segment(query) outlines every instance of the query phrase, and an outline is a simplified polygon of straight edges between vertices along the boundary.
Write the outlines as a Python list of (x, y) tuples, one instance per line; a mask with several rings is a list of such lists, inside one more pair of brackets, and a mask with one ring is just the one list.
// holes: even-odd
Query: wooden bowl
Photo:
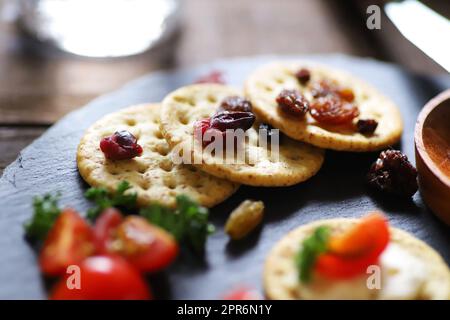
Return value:
[(444, 92), (433, 99), (425, 106), (419, 115), (415, 129), (415, 150), (416, 164), (419, 176), (419, 185), (420, 191), (429, 208), (442, 220), (450, 226), (450, 88)]

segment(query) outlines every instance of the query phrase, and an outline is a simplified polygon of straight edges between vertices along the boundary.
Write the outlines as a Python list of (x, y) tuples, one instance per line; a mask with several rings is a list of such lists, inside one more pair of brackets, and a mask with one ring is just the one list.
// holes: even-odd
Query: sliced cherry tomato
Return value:
[(124, 257), (141, 271), (150, 272), (158, 271), (168, 266), (177, 256), (179, 249), (178, 244), (171, 234), (164, 230), (147, 222), (144, 218), (135, 216), (128, 216), (119, 226), (116, 232), (116, 240), (118, 244), (117, 252)]
[(39, 261), (42, 272), (48, 275), (55, 276), (65, 274), (66, 268), (70, 265), (79, 264), (84, 259), (94, 253), (93, 234), (90, 226), (74, 209), (65, 209), (56, 220), (45, 241), (39, 257)]
[(129, 216), (123, 219), (119, 211), (112, 209), (107, 209), (97, 220), (94, 229), (96, 247), (99, 253), (119, 255), (123, 257), (140, 270), (146, 272), (155, 272), (164, 268), (174, 261), (177, 255), (179, 250), (178, 244), (171, 234), (162, 229), (147, 222), (144, 218), (135, 216)]
[(108, 208), (102, 212), (96, 221), (94, 227), (94, 241), (97, 253), (102, 254), (106, 254), (111, 253), (111, 248), (113, 244), (117, 228), (123, 222), (123, 217), (120, 211), (114, 208)]
[[(79, 277), (80, 275), (80, 289), (75, 288), (69, 289), (68, 283), (70, 279), (66, 277), (56, 284), (50, 298), (54, 300), (144, 300), (151, 299), (152, 297), (149, 287), (140, 273), (134, 267), (121, 257), (101, 256), (94, 256), (86, 259), (80, 264)], [(75, 276), (74, 274), (69, 277)]]
[(250, 289), (250, 288), (243, 287), (234, 290), (223, 297), (223, 300), (262, 300), (262, 296), (255, 290)]
[(359, 223), (342, 235), (330, 238), (329, 249), (330, 251), (319, 256), (316, 261), (315, 270), (319, 273), (330, 278), (349, 278), (366, 272), (367, 267), (378, 262), (379, 257), (389, 243), (389, 229), (387, 221), (383, 215), (379, 213), (373, 213), (362, 219)]

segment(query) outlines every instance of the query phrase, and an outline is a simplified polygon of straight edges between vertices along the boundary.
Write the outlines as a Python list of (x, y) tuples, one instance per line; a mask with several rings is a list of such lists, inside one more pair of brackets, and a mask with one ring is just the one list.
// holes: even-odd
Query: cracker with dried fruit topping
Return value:
[[(324, 160), (324, 151), (313, 146), (293, 140), (287, 137), (280, 137), (277, 141), (275, 135), (266, 132), (272, 130), (267, 126), (263, 126), (266, 130), (259, 130), (260, 123), (253, 114), (249, 101), (243, 99), (240, 91), (231, 87), (217, 84), (203, 84), (184, 87), (171, 93), (164, 99), (161, 114), (161, 129), (174, 154), (179, 154), (179, 161), (192, 163), (201, 170), (218, 177), (244, 184), (258, 186), (288, 186), (307, 180), (318, 172)], [(240, 137), (232, 135), (240, 133)]]
[[(238, 184), (223, 180), (203, 172), (192, 166), (172, 163), (170, 149), (161, 132), (159, 122), (160, 104), (144, 104), (126, 108), (118, 112), (110, 114), (99, 120), (86, 131), (79, 145), (77, 153), (77, 161), (79, 172), (86, 182), (92, 186), (99, 187), (104, 187), (113, 192), (119, 182), (125, 180), (130, 183), (132, 192), (136, 192), (138, 204), (144, 206), (153, 203), (159, 203), (171, 207), (175, 205), (177, 195), (184, 194), (206, 207), (211, 207), (225, 200), (237, 190)], [(141, 152), (133, 152), (136, 147)]]
[(245, 93), (253, 105), (254, 112), (261, 120), (274, 126), (293, 139), (309, 143), (322, 148), (346, 151), (363, 152), (381, 150), (398, 142), (401, 136), (403, 128), (402, 118), (396, 105), (371, 86), (359, 79), (342, 71), (309, 62), (279, 62), (265, 65), (253, 72), (247, 79), (245, 85)]
[(381, 213), (375, 212), (359, 219), (341, 218), (317, 221), (298, 227), (283, 237), (271, 250), (266, 260), (264, 271), (264, 287), (268, 299), (353, 299), (375, 300), (384, 299), (450, 299), (450, 271), (444, 260), (434, 249), (405, 231), (389, 226), (385, 217)]

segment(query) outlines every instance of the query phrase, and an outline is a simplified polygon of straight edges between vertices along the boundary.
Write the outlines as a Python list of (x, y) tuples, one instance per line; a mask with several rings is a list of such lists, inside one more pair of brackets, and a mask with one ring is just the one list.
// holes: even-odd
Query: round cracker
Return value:
[[(295, 257), (303, 240), (312, 234), (317, 227), (324, 225), (330, 227), (332, 232), (340, 232), (348, 229), (359, 221), (358, 219), (348, 218), (338, 218), (336, 219), (320, 220), (298, 227), (283, 237), (271, 250), (266, 260), (264, 271), (264, 286), (266, 295), (270, 299), (279, 299), (283, 300), (302, 299), (302, 286), (298, 280), (298, 272), (295, 263)], [(450, 270), (440, 255), (432, 248), (422, 241), (402, 230), (390, 227), (390, 233), (391, 241), (399, 245), (403, 248), (426, 264), (428, 272), (425, 284), (421, 290), (421, 298), (426, 299), (450, 299)]]
[(279, 152), (268, 152), (266, 147), (258, 145), (258, 138), (257, 123), (246, 132), (249, 141), (245, 145), (245, 160), (238, 163), (230, 161), (225, 162), (223, 158), (203, 152), (199, 141), (194, 138), (194, 126), (195, 121), (212, 116), (217, 110), (220, 103), (224, 98), (242, 94), (239, 90), (228, 86), (213, 84), (199, 84), (181, 88), (171, 93), (164, 99), (161, 114), (161, 128), (166, 139), (172, 148), (183, 149), (184, 154), (188, 154), (187, 159), (191, 161), (202, 170), (216, 176), (240, 183), (255, 186), (289, 186), (306, 180), (316, 174), (322, 165), (324, 158), (324, 150), (284, 137), (280, 137)]
[[(322, 148), (344, 151), (353, 151), (360, 152), (381, 150), (398, 142), (402, 134), (403, 126), (400, 112), (393, 102), (381, 94), (374, 88), (361, 80), (341, 71), (308, 62), (289, 62), (283, 63), (279, 62), (263, 66), (252, 73), (245, 82), (245, 93), (252, 102), (255, 113), (264, 121), (279, 129), (291, 138), (309, 143)], [(295, 89), (303, 93), (308, 100), (312, 100), (311, 90), (306, 86), (301, 86), (294, 73), (303, 68), (307, 68), (312, 73), (310, 83), (324, 79), (335, 81), (344, 87), (349, 87), (354, 91), (356, 104), (359, 108), (360, 114), (359, 119), (373, 119), (379, 122), (375, 132), (370, 135), (361, 134), (354, 129), (320, 124), (308, 113), (304, 119), (296, 119), (280, 111), (276, 102), (276, 98), (283, 89)]]
[[(89, 185), (96, 187), (104, 187), (113, 192), (120, 181), (127, 180), (137, 194), (137, 201), (140, 206), (145, 206), (152, 203), (158, 203), (172, 207), (176, 204), (176, 195), (185, 194), (205, 207), (211, 207), (223, 201), (237, 190), (237, 184), (211, 176), (189, 165), (176, 165), (172, 163), (169, 147), (160, 130), (159, 123), (160, 104), (144, 104), (126, 108), (118, 112), (107, 115), (95, 123), (87, 130), (78, 147), (77, 156), (77, 163), (80, 174)], [(119, 130), (127, 130), (138, 138), (138, 142), (143, 148), (142, 156), (127, 160), (114, 161), (106, 159), (99, 147), (100, 140)]]

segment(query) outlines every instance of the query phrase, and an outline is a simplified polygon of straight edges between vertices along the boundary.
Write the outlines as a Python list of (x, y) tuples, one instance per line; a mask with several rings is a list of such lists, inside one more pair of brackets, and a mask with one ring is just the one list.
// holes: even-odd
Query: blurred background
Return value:
[[(131, 80), (154, 70), (187, 67), (221, 58), (262, 54), (293, 54), (338, 53), (374, 58), (395, 63), (420, 74), (444, 74), (444, 70), (403, 37), (382, 12), (380, 30), (368, 30), (366, 8), (373, 3), (382, 6), (386, 1), (366, 0), (0, 0), (0, 175), (6, 165), (16, 158), (18, 152), (63, 115), (102, 94), (114, 90)], [(444, 16), (450, 17), (450, 0), (432, 0), (423, 2)], [(448, 46), (450, 35), (437, 35)]]

